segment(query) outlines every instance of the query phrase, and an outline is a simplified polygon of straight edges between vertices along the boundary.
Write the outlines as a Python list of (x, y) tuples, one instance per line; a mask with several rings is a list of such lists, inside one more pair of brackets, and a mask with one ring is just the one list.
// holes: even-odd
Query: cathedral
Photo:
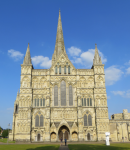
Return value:
[(9, 134), (9, 140), (12, 141), (14, 140), (18, 142), (43, 142), (47, 141), (56, 142), (66, 138), (68, 142), (69, 141), (101, 141), (105, 140), (105, 132), (110, 132), (110, 139), (113, 141), (120, 141), (123, 139), (129, 141), (130, 139), (130, 114), (125, 110), (120, 114), (113, 114), (111, 119), (109, 120), (108, 114), (107, 97), (105, 83), (104, 64), (102, 64), (101, 58), (98, 52), (97, 46), (95, 43), (95, 52), (91, 69), (76, 69), (72, 63), (69, 59), (66, 53), (63, 36), (61, 17), (60, 10), (59, 13), (56, 40), (54, 52), (52, 58), (52, 66), (48, 69), (34, 69), (32, 64), (31, 59), (29, 44), (28, 45), (25, 57), (24, 58), (23, 64), (21, 64), (21, 69), (20, 90), (17, 95), (14, 105), (13, 122), (12, 126), (12, 130)]

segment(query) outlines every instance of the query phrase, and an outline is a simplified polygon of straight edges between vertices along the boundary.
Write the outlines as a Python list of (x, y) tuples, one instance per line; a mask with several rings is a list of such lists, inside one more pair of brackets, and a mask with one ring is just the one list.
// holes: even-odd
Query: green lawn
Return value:
[[(4, 139), (0, 139), (0, 142), (4, 143), (8, 143), (7, 142), (7, 138), (2, 138)], [(15, 141), (8, 141), (10, 143), (15, 143)]]
[(104, 144), (74, 144), (76, 145), (72, 144), (73, 145), (69, 144), (69, 146), (68, 144), (69, 150), (130, 150), (130, 143), (119, 143), (113, 144), (115, 143), (111, 144), (109, 145), (111, 146), (107, 146)]
[(0, 145), (0, 150), (58, 150), (59, 149), (59, 145), (49, 145), (35, 144), (30, 144), (26, 145), (28, 144), (24, 144), (22, 145)]

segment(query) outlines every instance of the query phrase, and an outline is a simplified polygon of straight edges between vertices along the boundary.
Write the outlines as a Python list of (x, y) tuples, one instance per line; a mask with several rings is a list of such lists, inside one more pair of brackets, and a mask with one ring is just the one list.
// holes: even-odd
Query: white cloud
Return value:
[(119, 80), (120, 80), (121, 76), (122, 76), (123, 72), (115, 66), (112, 66), (106, 69), (105, 70), (105, 77), (106, 85), (112, 85)]
[(130, 59), (129, 62), (125, 63), (125, 65), (130, 65)]
[[(69, 48), (68, 47), (69, 53), (72, 57), (73, 55), (73, 61), (71, 62), (83, 65), (87, 67), (91, 67), (93, 65), (93, 61), (94, 57), (95, 49), (90, 49), (87, 51), (83, 52), (79, 49), (75, 47), (71, 46), (73, 47)], [(101, 55), (102, 63), (108, 62), (106, 61), (108, 60), (104, 57), (103, 53), (98, 50), (99, 52), (100, 57)], [(80, 55), (78, 58), (79, 53)]]
[(34, 66), (37, 66), (38, 64), (42, 67), (46, 68), (50, 68), (51, 66), (51, 59), (50, 61), (48, 57), (40, 56), (35, 56), (31, 58), (32, 60), (32, 64), (33, 62)]
[(110, 96), (107, 96), (107, 99), (110, 99)]
[(20, 59), (25, 55), (20, 52), (12, 49), (11, 49), (9, 50), (8, 51), (8, 55), (12, 58), (17, 61), (18, 60)]
[(7, 108), (7, 110), (11, 110), (11, 111), (15, 109), (12, 107), (11, 108)]
[(69, 54), (72, 56), (80, 56), (78, 55), (82, 52), (81, 51), (80, 49), (73, 46), (72, 45), (69, 49), (68, 47)]
[(123, 97), (124, 98), (130, 98), (130, 89), (126, 91), (110, 91), (115, 95), (119, 95)]
[(118, 95), (123, 96), (125, 93), (125, 91), (111, 91), (114, 95)]
[(130, 74), (130, 67), (126, 69), (126, 74)]

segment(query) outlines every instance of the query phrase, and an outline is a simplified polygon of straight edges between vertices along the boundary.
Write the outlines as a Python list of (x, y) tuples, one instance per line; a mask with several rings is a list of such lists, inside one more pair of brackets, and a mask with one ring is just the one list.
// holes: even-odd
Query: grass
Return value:
[(113, 143), (111, 144), (109, 145), (111, 146), (107, 146), (104, 144), (70, 144), (68, 145), (69, 149), (70, 150), (130, 150), (130, 143)]
[[(0, 142), (4, 143), (8, 143), (7, 142), (7, 138), (4, 138), (2, 139), (1, 137)], [(8, 141), (10, 143), (15, 143), (15, 141)]]
[(22, 144), (18, 145), (0, 145), (0, 150), (58, 150), (59, 149), (59, 145), (49, 145), (35, 144), (25, 144), (21, 145)]

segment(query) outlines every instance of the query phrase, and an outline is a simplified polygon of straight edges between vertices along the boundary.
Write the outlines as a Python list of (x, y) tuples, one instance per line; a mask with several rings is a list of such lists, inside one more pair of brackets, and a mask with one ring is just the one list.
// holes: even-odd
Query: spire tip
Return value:
[(95, 49), (97, 49), (97, 44), (95, 42)]

